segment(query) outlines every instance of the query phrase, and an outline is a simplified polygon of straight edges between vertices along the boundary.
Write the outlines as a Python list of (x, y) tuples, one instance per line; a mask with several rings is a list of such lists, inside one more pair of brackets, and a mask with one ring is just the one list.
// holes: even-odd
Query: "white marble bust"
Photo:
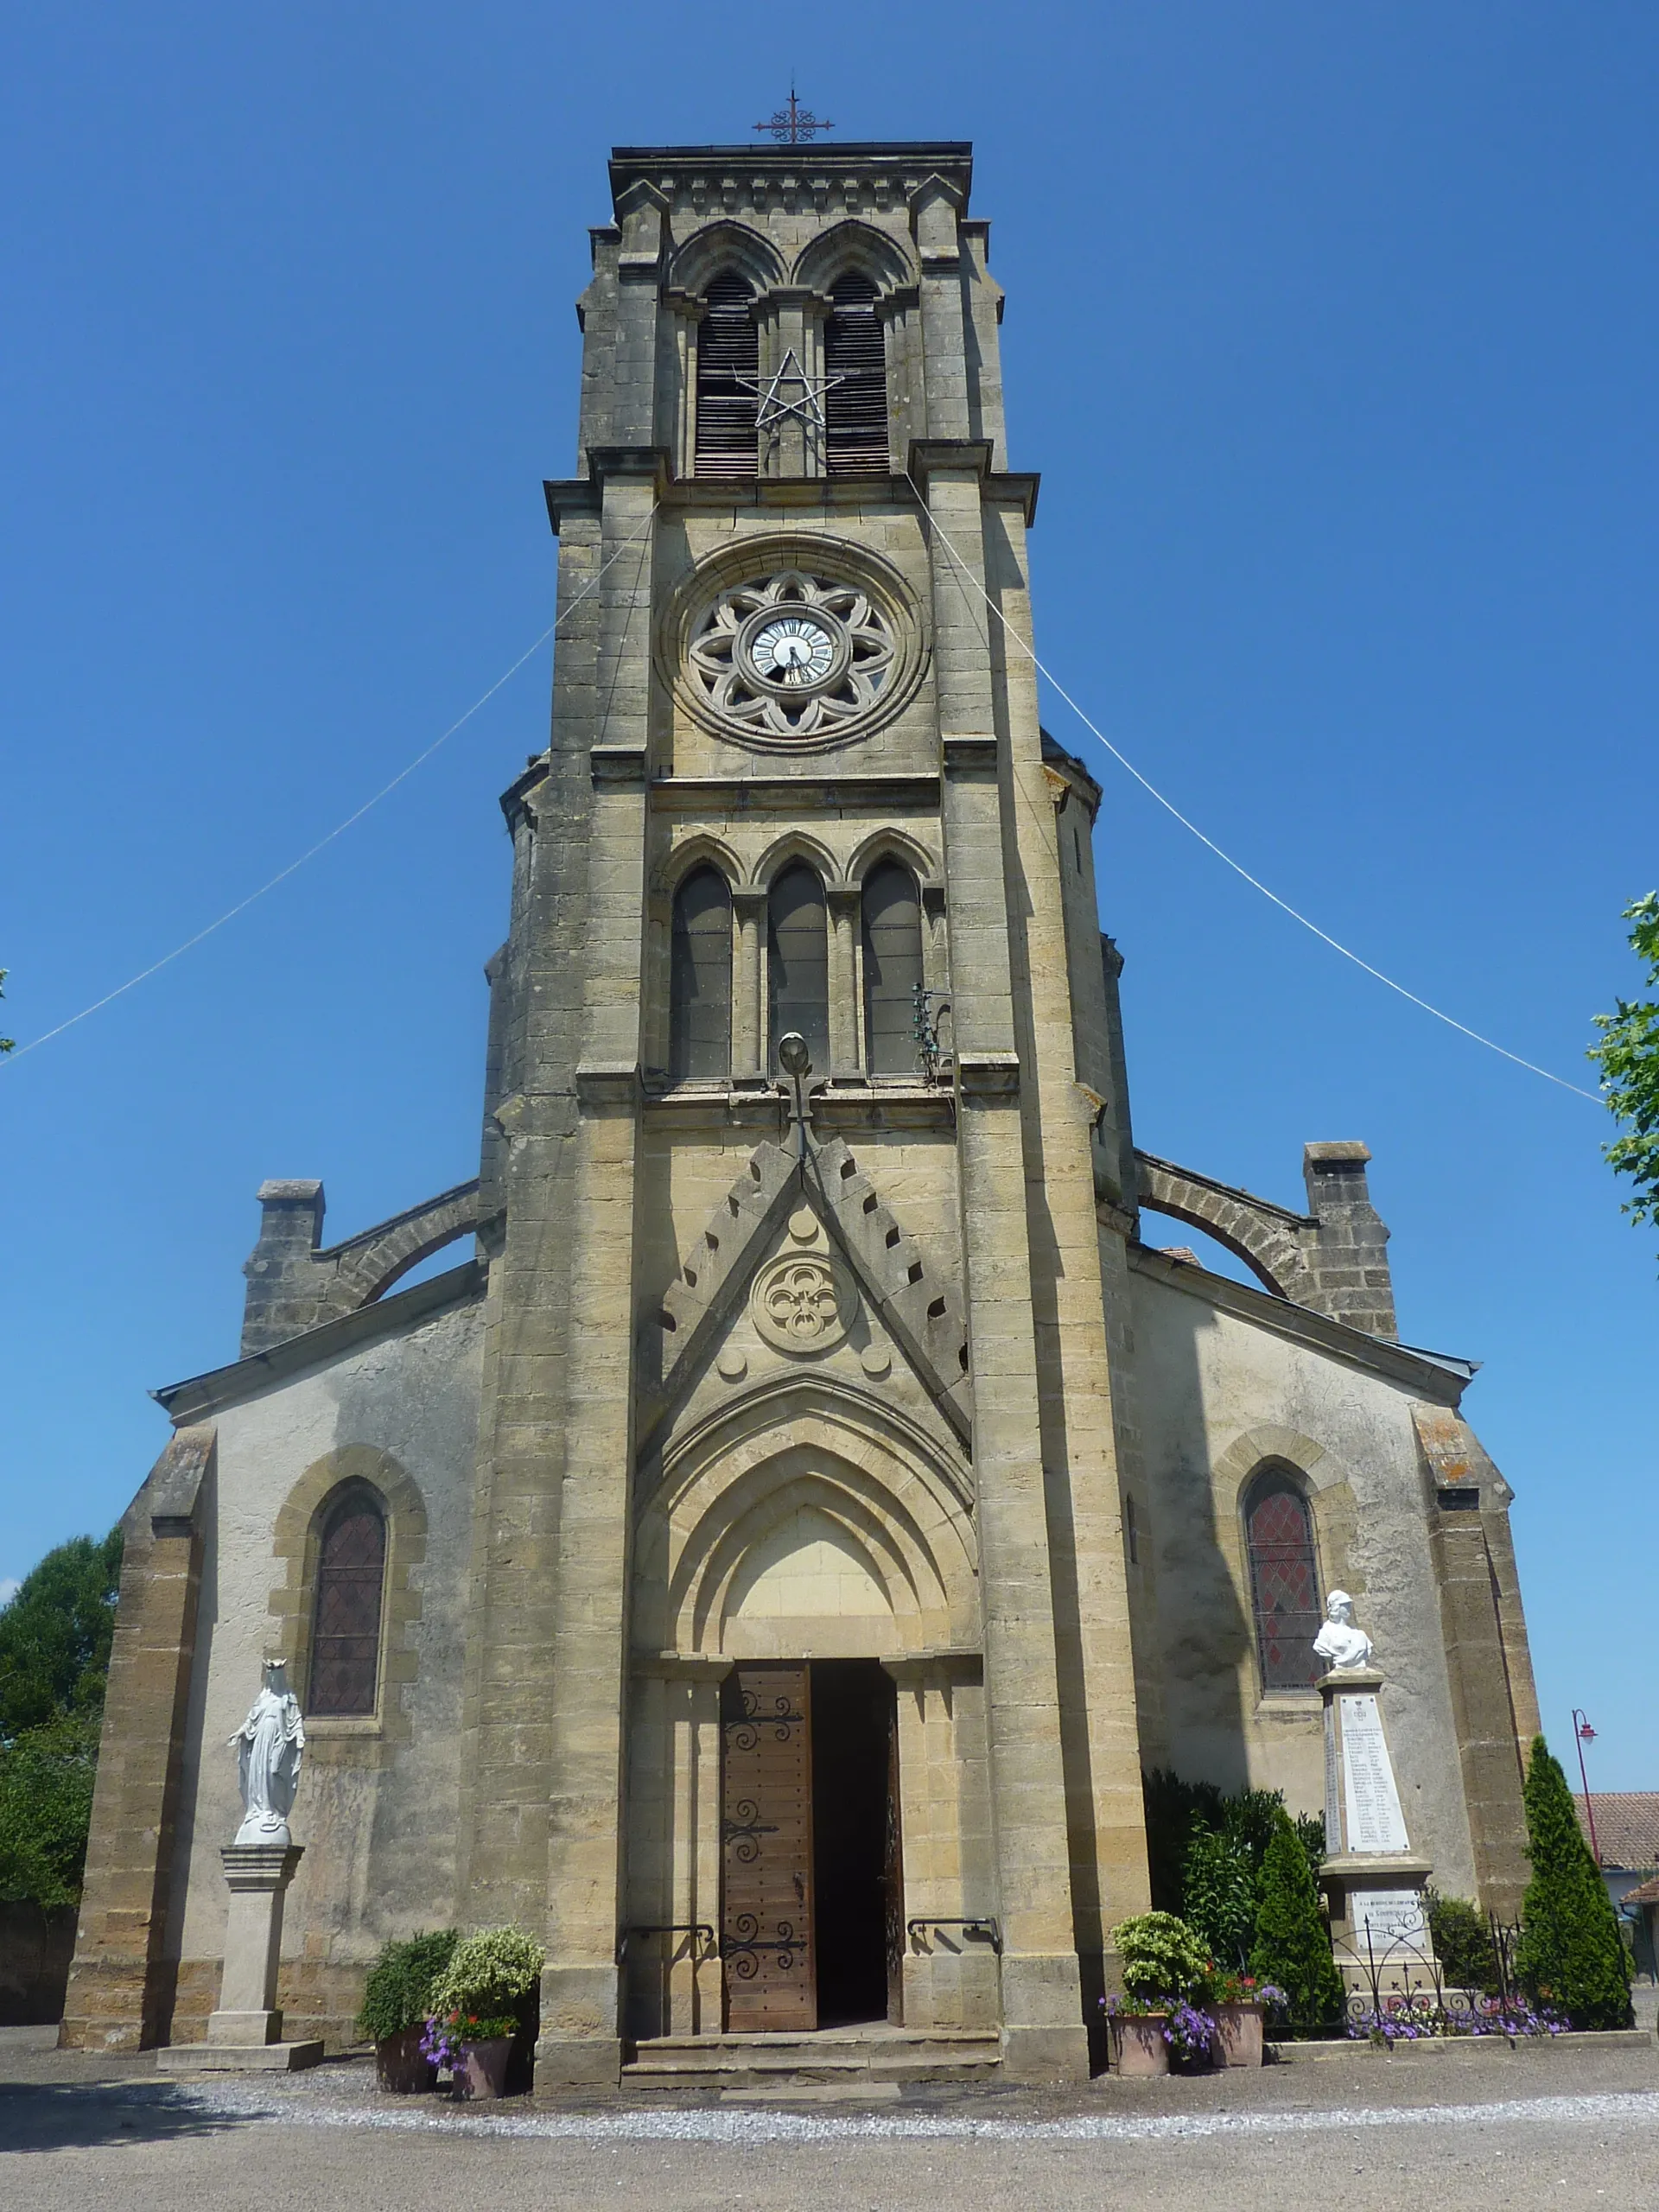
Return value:
[(1368, 1634), (1355, 1624), (1353, 1599), (1343, 1590), (1332, 1590), (1326, 1602), (1326, 1618), (1313, 1645), (1316, 1654), (1325, 1660), (1331, 1671), (1346, 1671), (1368, 1668), (1373, 1664), (1374, 1646)]

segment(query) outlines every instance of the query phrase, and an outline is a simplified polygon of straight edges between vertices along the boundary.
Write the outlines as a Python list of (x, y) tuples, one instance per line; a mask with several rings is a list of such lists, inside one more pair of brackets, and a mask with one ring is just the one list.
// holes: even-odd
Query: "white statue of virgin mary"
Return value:
[(292, 1842), (287, 1818), (293, 1806), (305, 1740), (299, 1705), (286, 1679), (286, 1662), (279, 1658), (265, 1660), (263, 1686), (244, 1723), (229, 1742), (237, 1750), (244, 1818), (234, 1843), (287, 1847)]

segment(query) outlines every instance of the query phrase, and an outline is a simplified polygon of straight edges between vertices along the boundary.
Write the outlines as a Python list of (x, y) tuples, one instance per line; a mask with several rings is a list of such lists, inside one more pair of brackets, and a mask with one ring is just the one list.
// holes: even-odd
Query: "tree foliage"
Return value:
[(1620, 2029), (1630, 2025), (1630, 1970), (1611, 1897), (1582, 1833), (1564, 1771), (1540, 1735), (1532, 1745), (1524, 1788), (1531, 1878), (1522, 1903), (1522, 1933), (1516, 1956), (1516, 1974), (1534, 1999), (1551, 2003), (1579, 2030)]
[[(1213, 1783), (1187, 1782), (1168, 1769), (1143, 1773), (1152, 1899), (1155, 1910), (1178, 1914), (1203, 1936), (1219, 1966), (1230, 1972), (1243, 1966), (1253, 1940), (1257, 1881), (1283, 1805), (1283, 1792), (1245, 1789), (1229, 1795)], [(1298, 1815), (1294, 1821), (1315, 1882), (1325, 1853), (1324, 1823), (1320, 1815)]]
[(1343, 2010), (1344, 1994), (1306, 1845), (1288, 1815), (1279, 1808), (1258, 1881), (1255, 1938), (1249, 1963), (1257, 1980), (1273, 1984), (1285, 1991), (1291, 2020), (1300, 2030), (1316, 2029), (1337, 2019)]
[[(0, 1036), (0, 1056), (10, 1052), (15, 1049), (15, 1040), (8, 1037)], [(3, 985), (9, 970), (0, 969), (0, 1000), (4, 997)]]
[[(1635, 1001), (1616, 1000), (1616, 1013), (1593, 1017), (1601, 1039), (1589, 1049), (1588, 1057), (1599, 1065), (1602, 1090), (1610, 1110), (1626, 1130), (1604, 1149), (1616, 1173), (1630, 1177), (1636, 1193), (1622, 1208), (1637, 1220), (1659, 1223), (1659, 995)], [(1659, 992), (1659, 892), (1652, 892), (1626, 907), (1623, 918), (1632, 925), (1628, 942), (1647, 969), (1643, 979), (1650, 992)]]
[(23, 1580), (0, 1617), (0, 1745), (62, 1713), (98, 1713), (101, 1709), (111, 1649), (122, 1549), (118, 1529), (100, 1541), (89, 1537), (75, 1538), (48, 1553)]
[(1431, 1887), (1424, 1892), (1425, 1911), (1433, 1949), (1447, 1988), (1475, 1990), (1491, 1996), (1500, 1993), (1497, 1955), (1491, 1926), (1477, 1905), (1467, 1899), (1443, 1896)]
[(0, 1750), (0, 1898), (9, 1902), (31, 1900), (44, 1910), (77, 1904), (80, 1897), (101, 1722), (96, 1713), (67, 1713), (29, 1730)]
[(54, 1549), (28, 1575), (0, 1615), (0, 1899), (33, 1901), (46, 1910), (76, 1904), (80, 1895), (122, 1548), (118, 1529), (102, 1541), (80, 1537)]

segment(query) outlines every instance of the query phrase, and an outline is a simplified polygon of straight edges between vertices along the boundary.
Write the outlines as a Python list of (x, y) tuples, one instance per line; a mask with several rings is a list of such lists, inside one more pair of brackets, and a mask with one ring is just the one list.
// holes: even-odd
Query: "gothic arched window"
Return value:
[(325, 1510), (318, 1559), (307, 1713), (318, 1715), (369, 1716), (376, 1711), (381, 1620), (386, 1555), (386, 1522), (379, 1500), (366, 1487), (354, 1484), (330, 1502)]
[(768, 909), (768, 958), (769, 1033), (773, 1058), (780, 1039), (792, 1030), (800, 1033), (808, 1046), (816, 1073), (829, 1074), (828, 954), (825, 897), (822, 883), (810, 867), (798, 863), (785, 869), (772, 885)]
[(752, 312), (752, 288), (741, 275), (729, 270), (713, 278), (706, 290), (708, 307), (697, 334), (695, 474), (705, 477), (747, 477), (757, 474), (758, 331)]
[(875, 287), (868, 276), (849, 272), (830, 287), (832, 308), (824, 325), (823, 360), (825, 376), (832, 380), (824, 397), (827, 473), (833, 475), (886, 475), (891, 469), (883, 327), (876, 309)]
[(904, 865), (892, 861), (881, 862), (867, 878), (861, 893), (867, 1067), (873, 1073), (914, 1072), (917, 1060), (915, 1030), (916, 993), (923, 982), (923, 952), (920, 906), (916, 880)]
[(1286, 1470), (1270, 1468), (1255, 1476), (1245, 1497), (1244, 1519), (1255, 1624), (1263, 1687), (1267, 1691), (1306, 1689), (1313, 1687), (1325, 1669), (1312, 1648), (1322, 1620), (1312, 1516), (1303, 1491)]
[(704, 866), (690, 874), (676, 893), (672, 912), (669, 1065), (675, 1078), (726, 1077), (730, 1071), (732, 1012), (732, 941), (730, 895), (724, 877), (712, 866)]

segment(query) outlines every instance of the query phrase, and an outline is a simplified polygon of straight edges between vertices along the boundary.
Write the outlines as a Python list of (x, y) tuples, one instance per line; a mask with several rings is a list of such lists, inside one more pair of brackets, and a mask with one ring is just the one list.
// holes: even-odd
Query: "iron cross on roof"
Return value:
[(758, 133), (770, 133), (776, 143), (791, 144), (811, 141), (819, 131), (832, 130), (835, 126), (831, 122), (817, 118), (810, 110), (800, 105), (792, 81), (787, 105), (776, 111), (771, 118), (753, 126)]

